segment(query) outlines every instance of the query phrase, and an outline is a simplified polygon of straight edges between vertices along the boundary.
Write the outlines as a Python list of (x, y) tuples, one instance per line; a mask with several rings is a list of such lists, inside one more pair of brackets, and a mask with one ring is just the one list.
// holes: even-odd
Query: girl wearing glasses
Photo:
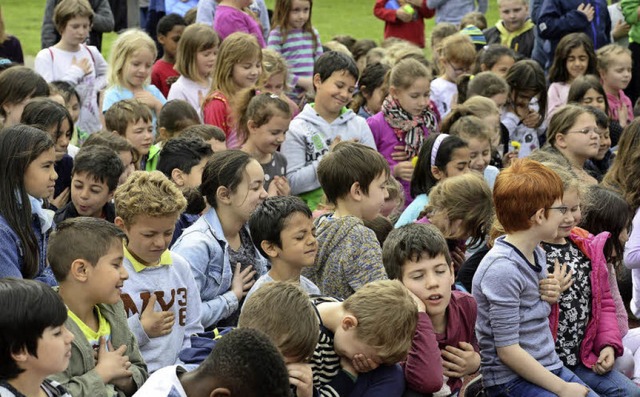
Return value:
[(552, 151), (556, 151), (563, 155), (568, 161), (573, 171), (582, 182), (589, 184), (597, 184), (597, 180), (585, 170), (584, 166), (588, 159), (596, 157), (600, 148), (600, 130), (597, 126), (595, 116), (587, 109), (583, 107), (574, 105), (566, 105), (558, 110), (551, 118), (547, 132), (547, 144)]
[(610, 233), (604, 233), (594, 236), (587, 231), (576, 227), (581, 220), (581, 184), (574, 172), (559, 165), (551, 163), (546, 165), (558, 174), (563, 183), (564, 191), (562, 205), (547, 209), (559, 211), (563, 214), (563, 219), (558, 228), (556, 238), (542, 242), (542, 247), (546, 253), (548, 272), (553, 272), (556, 262), (569, 265), (572, 276), (568, 289), (564, 290), (558, 301), (558, 310), (552, 310), (549, 320), (556, 342), (556, 352), (565, 366), (569, 368), (597, 394), (603, 396), (640, 396), (640, 388), (623, 374), (613, 369), (616, 357), (622, 356), (623, 350), (620, 330), (618, 326), (614, 302), (610, 290), (608, 278), (607, 263), (603, 250)]

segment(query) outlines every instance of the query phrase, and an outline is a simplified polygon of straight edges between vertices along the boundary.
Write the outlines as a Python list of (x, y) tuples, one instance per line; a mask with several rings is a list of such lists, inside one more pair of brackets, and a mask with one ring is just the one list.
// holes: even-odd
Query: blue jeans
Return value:
[(600, 395), (610, 397), (640, 397), (640, 388), (633, 382), (623, 374), (615, 370), (613, 370), (603, 375), (598, 375), (590, 369), (581, 364), (573, 369), (573, 372), (593, 390)]
[[(556, 394), (531, 383), (520, 377), (505, 384), (486, 387), (484, 392), (490, 397), (556, 397)], [(570, 370), (563, 366), (562, 368), (551, 372), (565, 381), (570, 382), (579, 383), (584, 385), (586, 384)], [(587, 397), (600, 397), (596, 393), (590, 390)]]

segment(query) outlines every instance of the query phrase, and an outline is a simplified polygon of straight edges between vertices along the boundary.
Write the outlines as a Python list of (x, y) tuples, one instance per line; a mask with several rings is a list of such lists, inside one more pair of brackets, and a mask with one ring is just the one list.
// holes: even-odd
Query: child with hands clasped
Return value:
[(633, 106), (630, 99), (626, 96), (623, 90), (627, 88), (632, 76), (632, 63), (631, 52), (627, 49), (617, 45), (614, 44), (603, 47), (597, 51), (597, 55), (598, 63), (597, 68), (606, 94), (609, 107), (609, 117), (613, 120), (617, 121), (623, 128), (633, 120)]
[(62, 1), (54, 8), (53, 20), (61, 40), (53, 46), (42, 50), (37, 54), (34, 64), (35, 70), (48, 82), (60, 80), (70, 83), (79, 94), (81, 106), (78, 121), (79, 129), (88, 133), (92, 133), (101, 129), (101, 113), (98, 101), (98, 94), (106, 85), (106, 78), (108, 65), (98, 49), (84, 44), (89, 34), (93, 19), (94, 13), (88, 1), (84, 0)]
[(180, 99), (185, 100), (197, 111), (201, 118), (202, 104), (210, 88), (217, 57), (220, 39), (212, 28), (203, 24), (194, 24), (185, 29), (178, 44), (175, 64), (174, 68), (181, 76), (172, 84), (168, 94), (167, 100)]
[(102, 111), (106, 112), (111, 106), (121, 100), (135, 98), (150, 108), (153, 116), (152, 125), (155, 133), (155, 120), (166, 100), (164, 96), (159, 89), (150, 83), (151, 70), (157, 54), (155, 43), (145, 32), (135, 29), (130, 29), (119, 35), (113, 45), (109, 62), (108, 87), (104, 94)]
[[(435, 227), (422, 224), (408, 224), (392, 231), (383, 245), (383, 259), (387, 273), (391, 279), (399, 279), (414, 295), (419, 309), (417, 330), (404, 367), (407, 386), (415, 392), (437, 396), (446, 396), (459, 392), (462, 385), (462, 378), (477, 371), (480, 365), (480, 357), (474, 331), (477, 312), (476, 303), (472, 296), (464, 292), (451, 290), (454, 283), (454, 271), (446, 240)], [(442, 366), (435, 365), (441, 362)]]
[[(412, 161), (418, 154), (426, 138), (437, 131), (437, 120), (430, 107), (430, 88), (431, 74), (428, 68), (415, 59), (407, 59), (399, 62), (392, 68), (387, 77), (389, 86), (389, 94), (382, 104), (381, 111), (366, 120), (372, 132), (377, 149), (387, 160), (392, 169), (392, 175), (402, 183), (405, 191), (406, 205), (410, 204), (413, 199), (410, 194), (410, 182), (413, 175), (414, 165)], [(404, 161), (398, 161), (391, 155), (397, 151), (396, 146), (401, 146), (408, 159)]]
[(202, 114), (204, 123), (213, 125), (222, 129), (226, 136), (226, 148), (235, 149), (241, 146), (234, 127), (235, 123), (232, 119), (232, 108), (237, 95), (241, 90), (253, 87), (257, 84), (262, 73), (262, 52), (256, 38), (248, 34), (239, 32), (231, 35), (222, 42), (216, 63), (211, 89), (202, 106)]
[(244, 297), (256, 280), (267, 272), (267, 260), (263, 258), (255, 247), (246, 224), (257, 205), (267, 197), (267, 193), (264, 189), (264, 174), (258, 161), (250, 157), (247, 153), (237, 150), (230, 150), (214, 153), (203, 171), (200, 190), (211, 208), (200, 217), (195, 223), (185, 230), (172, 248), (172, 252), (178, 253), (188, 261), (192, 269), (202, 301), (201, 310), (201, 321), (204, 327), (235, 325)]
[(1, 278), (0, 283), (0, 299), (3, 303), (0, 309), (0, 373), (0, 395), (4, 397), (46, 396), (51, 397), (72, 397), (59, 383), (45, 378), (64, 370), (69, 363), (72, 342), (75, 336), (64, 326), (67, 315), (67, 310), (58, 294), (50, 286), (36, 281), (11, 278)]
[(48, 234), (53, 225), (53, 212), (43, 209), (43, 200), (52, 195), (57, 177), (54, 167), (56, 157), (54, 143), (49, 134), (36, 128), (24, 125), (18, 125), (3, 129), (0, 133), (0, 172), (3, 176), (0, 181), (0, 277), (12, 277), (38, 280), (53, 286), (57, 284), (46, 259)]
[(557, 109), (568, 103), (568, 95), (571, 84), (576, 78), (589, 74), (596, 74), (596, 58), (591, 40), (583, 33), (572, 33), (563, 37), (557, 46), (553, 62), (549, 72), (549, 80), (551, 83), (548, 90), (547, 101), (547, 118), (550, 118)]
[(63, 221), (50, 238), (47, 258), (60, 286), (58, 291), (67, 308), (68, 316), (64, 326), (75, 335), (71, 350), (71, 359), (67, 369), (51, 377), (65, 386), (73, 396), (87, 396), (106, 395), (122, 397), (131, 396), (147, 379), (147, 369), (139, 350), (136, 338), (129, 329), (120, 296), (124, 281), (129, 277), (123, 265), (123, 233), (113, 224), (101, 219), (89, 217), (79, 217)]
[(434, 10), (428, 7), (426, 0), (400, 0), (395, 2), (397, 8), (387, 7), (393, 1), (383, 0), (376, 0), (373, 12), (375, 16), (385, 22), (384, 39), (397, 38), (413, 43), (421, 48), (425, 48), (424, 19), (433, 17), (435, 13)]
[(518, 159), (498, 175), (493, 192), (497, 218), (507, 234), (496, 239), (493, 247), (482, 260), (473, 279), (473, 294), (478, 306), (478, 317), (476, 323), (476, 333), (480, 350), (482, 375), (485, 392), (491, 397), (509, 393), (513, 395), (558, 396), (564, 397), (585, 396), (596, 397), (573, 372), (564, 366), (555, 351), (555, 345), (549, 324), (550, 306), (540, 293), (540, 281), (547, 278), (545, 251), (538, 245), (542, 240), (556, 238), (566, 207), (562, 206), (563, 185), (557, 174), (539, 163), (528, 159)]
[(196, 284), (188, 263), (179, 255), (168, 250), (178, 218), (186, 206), (186, 201), (182, 193), (168, 178), (158, 171), (148, 172), (136, 171), (116, 190), (114, 198), (117, 216), (114, 223), (128, 236), (125, 244), (123, 266), (129, 274), (129, 279), (122, 289), (121, 297), (127, 314), (129, 327), (135, 335), (150, 373), (166, 366), (175, 364), (180, 350), (190, 346), (190, 335), (203, 331), (200, 321), (201, 302)]
[(241, 150), (249, 154), (261, 164), (265, 175), (264, 187), (270, 196), (278, 195), (283, 196), (289, 195), (290, 189), (286, 176), (287, 160), (278, 150), (283, 142), (291, 120), (291, 116), (289, 104), (278, 96), (270, 93), (258, 94), (255, 89), (250, 89), (241, 95), (237, 103), (238, 137), (242, 144)]
[(619, 371), (612, 371), (615, 359), (624, 352), (616, 315), (615, 303), (611, 295), (608, 278), (607, 263), (603, 250), (606, 241), (610, 236), (609, 232), (593, 236), (587, 231), (575, 227), (581, 221), (581, 184), (574, 173), (555, 164), (552, 169), (562, 179), (564, 191), (562, 203), (558, 210), (563, 216), (555, 238), (543, 239), (542, 247), (546, 253), (546, 263), (549, 273), (553, 270), (555, 263), (561, 261), (567, 263), (572, 271), (571, 285), (558, 299), (558, 310), (553, 310), (549, 319), (556, 342), (556, 351), (563, 364), (570, 369), (595, 392), (602, 396), (640, 396), (640, 388)]
[(322, 55), (323, 49), (318, 32), (311, 24), (312, 6), (312, 0), (277, 0), (275, 5), (272, 29), (269, 34), (267, 43), (269, 47), (275, 50), (283, 56), (289, 67), (289, 79), (286, 84), (292, 88), (291, 96), (298, 102), (304, 102), (304, 95), (308, 92), (313, 92), (313, 64)]

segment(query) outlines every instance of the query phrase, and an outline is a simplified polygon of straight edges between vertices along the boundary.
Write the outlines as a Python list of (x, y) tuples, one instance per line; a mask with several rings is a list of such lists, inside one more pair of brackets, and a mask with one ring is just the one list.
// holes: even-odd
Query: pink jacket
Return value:
[[(591, 315), (580, 350), (580, 357), (582, 362), (587, 368), (591, 368), (597, 361), (601, 350), (607, 346), (614, 348), (616, 358), (622, 355), (623, 349), (620, 332), (617, 321), (615, 304), (611, 294), (608, 279), (607, 263), (603, 251), (604, 244), (611, 235), (606, 231), (595, 236), (583, 229), (574, 228), (571, 232), (570, 238), (591, 261), (592, 269), (590, 278), (592, 294)], [(558, 310), (552, 310), (550, 317), (550, 326), (555, 339), (557, 335), (559, 316)]]

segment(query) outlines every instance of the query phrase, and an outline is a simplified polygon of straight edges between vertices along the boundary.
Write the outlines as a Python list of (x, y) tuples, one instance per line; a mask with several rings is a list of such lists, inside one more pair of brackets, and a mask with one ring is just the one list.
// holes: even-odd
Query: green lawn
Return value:
[[(382, 39), (384, 23), (372, 15), (374, 0), (314, 0), (313, 21), (323, 40), (328, 40), (334, 36), (343, 34), (352, 36), (356, 38), (370, 38), (378, 41)], [(2, 9), (7, 31), (16, 36), (21, 40), (25, 56), (35, 56), (40, 49), (40, 30), (45, 0), (2, 0)], [(103, 53), (107, 59), (110, 46), (116, 35), (114, 32), (104, 37)], [(487, 18), (490, 25), (498, 19), (496, 5), (491, 1)], [(427, 20), (427, 36), (434, 25), (434, 20)], [(273, 8), (274, 0), (265, 0), (269, 8)]]

